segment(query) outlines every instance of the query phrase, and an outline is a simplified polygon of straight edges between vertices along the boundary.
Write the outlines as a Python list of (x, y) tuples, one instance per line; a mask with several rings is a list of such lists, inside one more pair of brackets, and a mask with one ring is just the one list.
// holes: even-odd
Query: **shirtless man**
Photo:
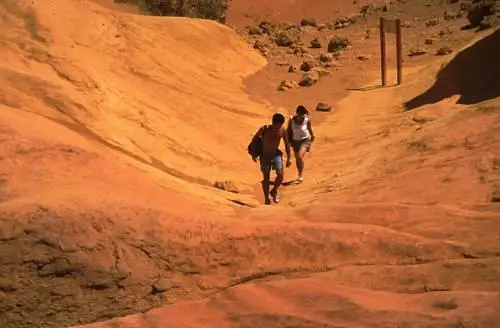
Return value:
[[(266, 205), (271, 204), (269, 194), (273, 199), (277, 204), (279, 201), (278, 189), (284, 179), (282, 153), (279, 147), (282, 138), (284, 141), (287, 159), (286, 167), (289, 167), (292, 163), (290, 157), (290, 146), (287, 135), (286, 130), (283, 126), (286, 118), (280, 113), (275, 113), (272, 118), (272, 125), (261, 128), (254, 137), (254, 139), (260, 137), (262, 138), (263, 150), (262, 155), (259, 157), (261, 170), (263, 174), (263, 179), (262, 184), (265, 202)], [(272, 190), (269, 191), (271, 169), (275, 170), (277, 175)], [(253, 161), (257, 162), (257, 157), (253, 157)]]

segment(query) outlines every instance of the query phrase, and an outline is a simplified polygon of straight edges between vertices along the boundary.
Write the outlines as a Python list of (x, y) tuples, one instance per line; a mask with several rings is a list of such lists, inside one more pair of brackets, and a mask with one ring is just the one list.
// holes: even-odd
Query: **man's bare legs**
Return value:
[(269, 197), (270, 177), (270, 169), (266, 170), (263, 170), (262, 172), (263, 174), (262, 187), (264, 195), (265, 204), (267, 205), (271, 204), (270, 198)]
[(270, 192), (270, 194), (273, 198), (275, 202), (279, 202), (278, 191), (279, 186), (282, 184), (284, 177), (284, 173), (282, 168), (276, 170), (276, 177), (274, 183), (273, 189)]

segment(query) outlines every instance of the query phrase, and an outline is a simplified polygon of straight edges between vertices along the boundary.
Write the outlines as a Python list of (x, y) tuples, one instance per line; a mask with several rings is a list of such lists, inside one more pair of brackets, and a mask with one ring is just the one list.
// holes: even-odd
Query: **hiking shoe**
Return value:
[(270, 192), (271, 197), (272, 195), (273, 200), (275, 203), (279, 203), (280, 199), (278, 194), (277, 191), (274, 190)]
[(303, 177), (299, 176), (299, 178), (298, 176), (296, 180), (297, 182), (298, 183), (304, 182), (303, 181)]
[(266, 198), (265, 201), (265, 205), (270, 205), (271, 204), (271, 200), (268, 198)]

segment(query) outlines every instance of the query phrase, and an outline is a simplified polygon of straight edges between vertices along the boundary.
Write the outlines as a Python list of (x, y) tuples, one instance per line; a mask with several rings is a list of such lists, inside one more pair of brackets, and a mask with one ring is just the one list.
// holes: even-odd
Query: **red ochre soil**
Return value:
[[(104, 1), (4, 0), (0, 2), (1, 47), (0, 78), (0, 322), (2, 327), (76, 327), (86, 328), (213, 327), (497, 327), (500, 307), (500, 148), (499, 31), (460, 30), (467, 21), (464, 17), (426, 28), (425, 20), (442, 16), (445, 10), (458, 10), (459, 4), (407, 2), (393, 4), (385, 15), (399, 15), (413, 25), (404, 29), (404, 85), (379, 88), (378, 14), (346, 29), (320, 32), (305, 28), (304, 42), (318, 35), (325, 40), (333, 34), (347, 36), (353, 43), (338, 59), (339, 65), (313, 86), (276, 92), (279, 81), (298, 77), (276, 62), (300, 63), (302, 59), (279, 50), (267, 60), (251, 47), (251, 41), (227, 27), (207, 20), (150, 17), (134, 14), (133, 9)], [(245, 152), (250, 136), (278, 110), (289, 115), (300, 102), (309, 107), (317, 139), (306, 159), (305, 183), (281, 187), (281, 204), (262, 206), (258, 167)], [(361, 3), (338, 1), (327, 11), (328, 2), (247, 2), (234, 0), (228, 22), (241, 30), (261, 19), (298, 22), (301, 17), (315, 17), (322, 22), (358, 11)], [(423, 56), (407, 57), (408, 50), (434, 35), (438, 39)], [(240, 192), (234, 193), (213, 188), (214, 181), (230, 181)], [(319, 100), (333, 105), (329, 114), (313, 111)], [(434, 56), (435, 49), (447, 45), (454, 51), (446, 56)], [(395, 77), (393, 52), (389, 59), (391, 86)], [(295, 166), (285, 170), (285, 181), (295, 179)], [(246, 12), (258, 17), (245, 22)], [(439, 37), (445, 26), (453, 32)], [(364, 38), (367, 28), (373, 37)], [(368, 60), (355, 59), (367, 54)]]

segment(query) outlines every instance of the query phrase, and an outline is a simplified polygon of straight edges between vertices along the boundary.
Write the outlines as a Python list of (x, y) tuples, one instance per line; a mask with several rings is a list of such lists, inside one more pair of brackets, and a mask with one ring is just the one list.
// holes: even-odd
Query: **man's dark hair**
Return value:
[(279, 123), (283, 124), (285, 122), (285, 118), (282, 114), (278, 113), (275, 113), (272, 118), (272, 124), (279, 124)]
[(299, 105), (296, 109), (296, 113), (300, 115), (304, 115), (309, 114), (308, 110), (302, 105)]

